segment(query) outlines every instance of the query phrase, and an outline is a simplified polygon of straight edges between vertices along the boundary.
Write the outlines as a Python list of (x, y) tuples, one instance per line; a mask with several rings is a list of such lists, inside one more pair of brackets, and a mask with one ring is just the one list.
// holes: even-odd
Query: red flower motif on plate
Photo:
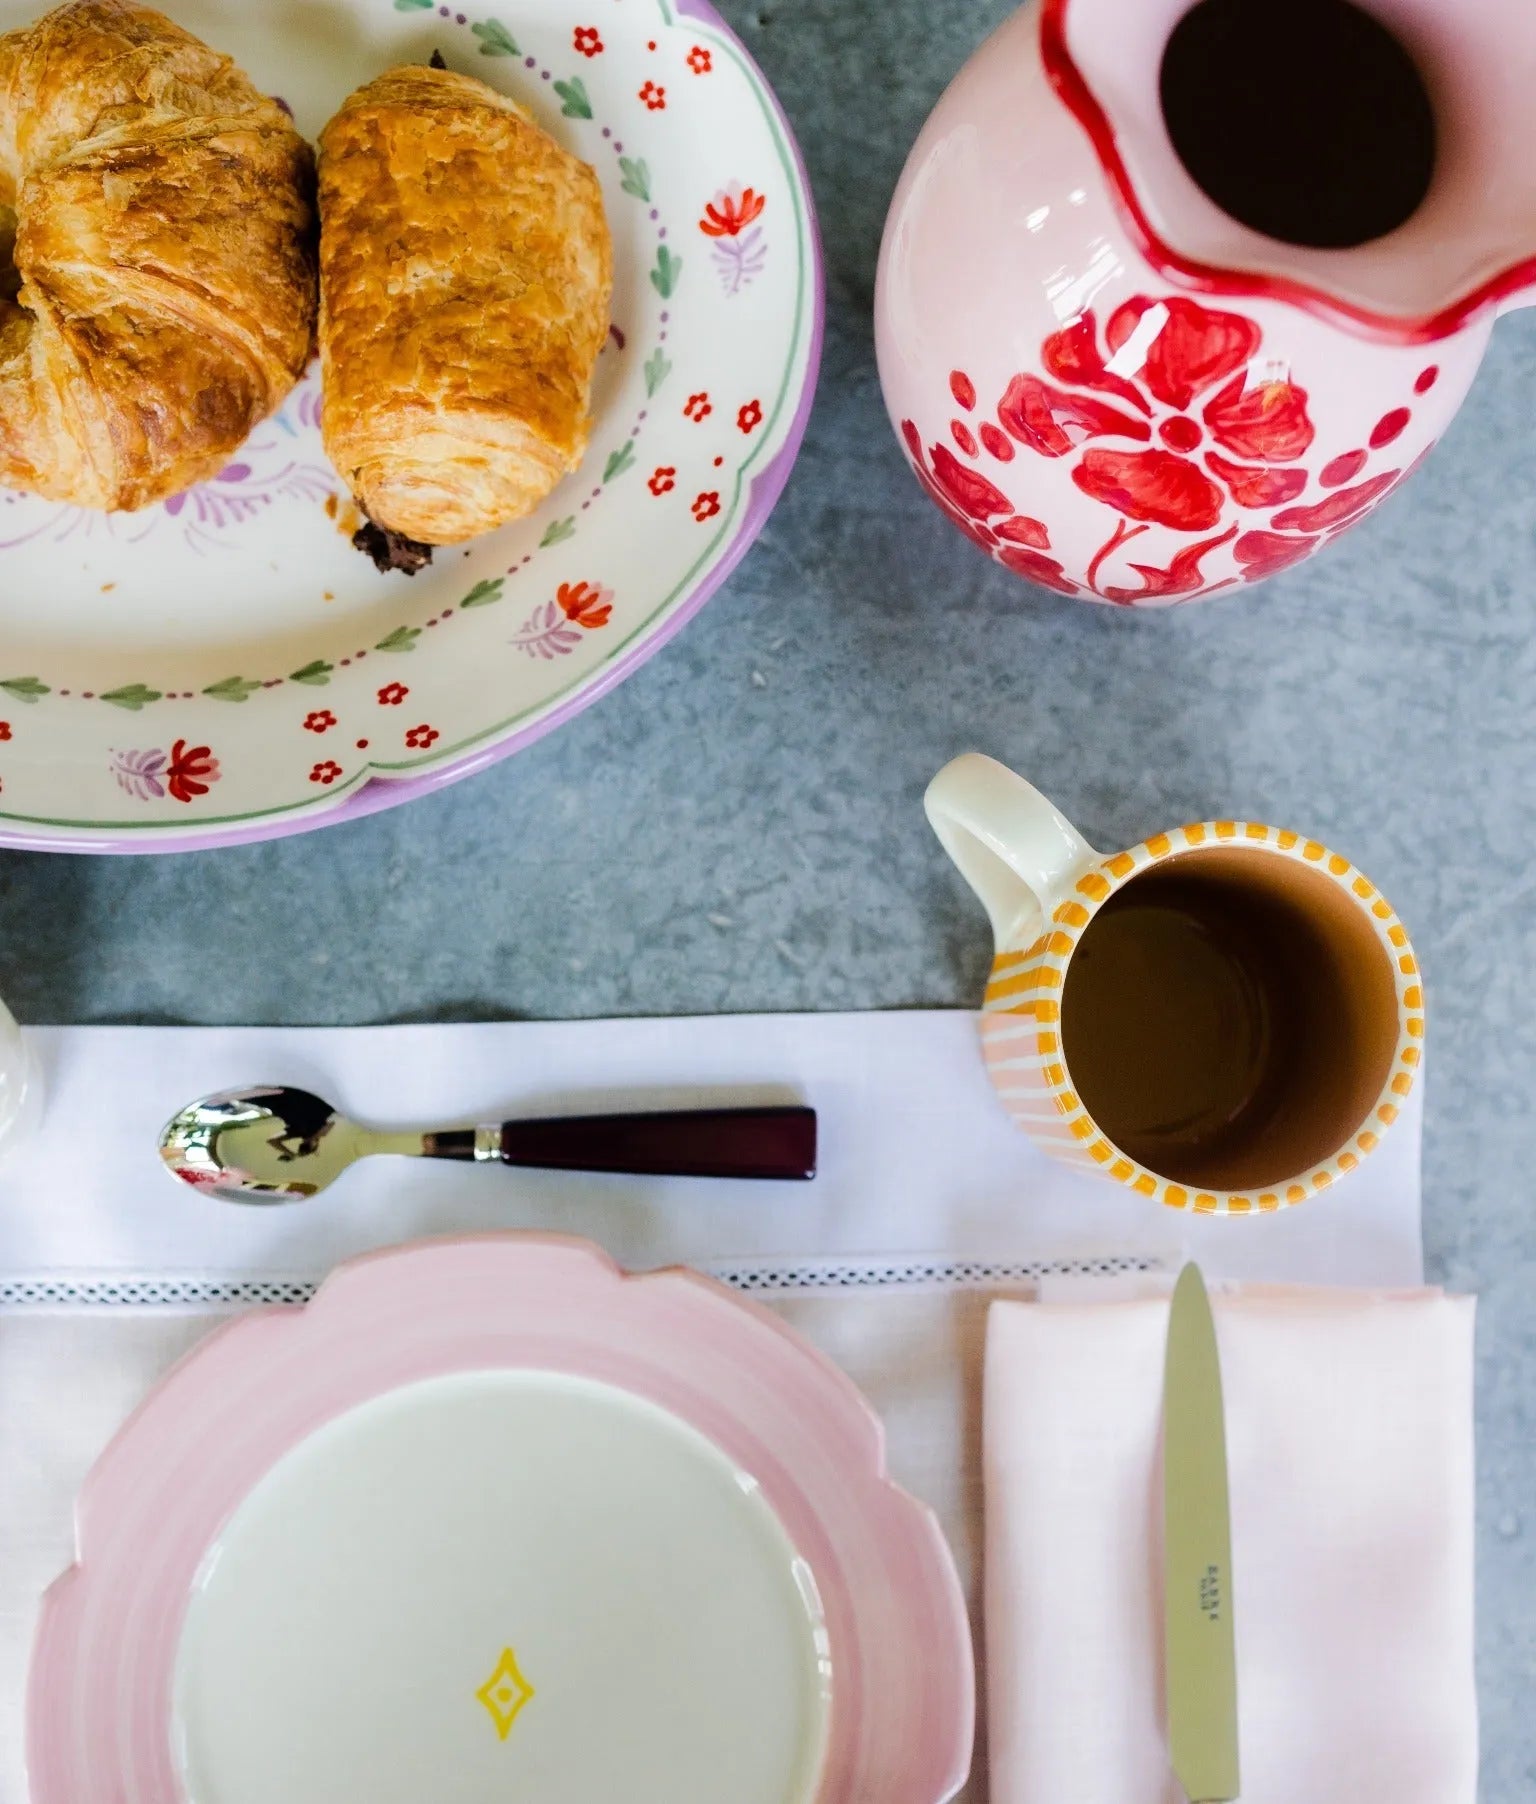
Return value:
[(316, 734), (321, 734), (338, 724), (337, 718), (330, 709), (322, 709), (309, 712), (303, 723), (304, 729)]
[(667, 104), (665, 87), (648, 79), (639, 91), (638, 97), (648, 109), (653, 111), (664, 110)]
[(440, 732), (430, 725), (425, 723), (408, 729), (405, 735), (405, 743), (408, 749), (428, 749), (440, 738)]
[(205, 746), (190, 747), (184, 739), (178, 739), (173, 745), (165, 773), (165, 784), (170, 795), (179, 802), (189, 803), (196, 797), (207, 794), (210, 786), (221, 775), (219, 764), (211, 755), (211, 747)]
[(683, 410), (683, 416), (697, 423), (701, 422), (713, 411), (707, 390), (689, 394)]
[(761, 402), (755, 398), (738, 409), (737, 422), (738, 429), (744, 434), (750, 434), (762, 422), (763, 414)]
[(1078, 488), (1132, 519), (1194, 533), (1217, 526), (1229, 495), (1242, 508), (1279, 506), (1300, 494), (1308, 478), (1304, 469), (1275, 467), (1295, 463), (1314, 441), (1305, 391), (1287, 379), (1249, 380), (1249, 368), (1263, 341), (1259, 326), (1240, 315), (1208, 309), (1185, 297), (1135, 296), (1108, 316), (1102, 342), (1092, 310), (1043, 341), (1044, 378), (1027, 372), (1013, 377), (997, 406), (998, 421), (1011, 439), (1045, 457), (1068, 457), (1093, 439), (1129, 440), (1128, 448), (1094, 445), (1082, 451), (1071, 477)]
[(672, 490), (675, 486), (676, 469), (672, 466), (658, 466), (648, 480), (647, 485), (652, 495), (658, 497)]
[(612, 591), (593, 583), (578, 582), (574, 584), (562, 583), (557, 588), (556, 601), (567, 619), (584, 629), (593, 630), (607, 623), (611, 616)]
[(575, 50), (590, 59), (602, 52), (604, 47), (598, 28), (587, 26), (579, 26), (574, 29), (573, 40)]
[(10, 722), (0, 721), (0, 742), (9, 741), (12, 739), (12, 728)]
[(721, 507), (718, 491), (700, 492), (691, 505), (694, 517), (700, 524), (720, 513)]
[(699, 229), (707, 236), (718, 238), (738, 236), (763, 213), (767, 199), (749, 186), (738, 189), (734, 187), (722, 191), (706, 207), (704, 217), (699, 220)]
[(399, 706), (409, 694), (409, 688), (400, 682), (392, 682), (378, 689), (377, 696), (378, 704), (386, 706)]
[(691, 71), (696, 75), (704, 75), (712, 71), (712, 53), (706, 46), (696, 44), (689, 50), (686, 60)]
[(313, 783), (328, 786), (343, 774), (341, 766), (333, 761), (327, 760), (314, 764), (309, 775), (309, 780)]

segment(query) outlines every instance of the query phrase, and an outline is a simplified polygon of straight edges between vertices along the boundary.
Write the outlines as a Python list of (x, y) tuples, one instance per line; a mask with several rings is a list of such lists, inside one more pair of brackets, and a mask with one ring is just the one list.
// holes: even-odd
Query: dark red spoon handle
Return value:
[[(801, 1105), (537, 1118), (500, 1124), (500, 1162), (519, 1167), (631, 1174), (752, 1179), (808, 1180), (816, 1176), (817, 1122), (815, 1110)], [(476, 1158), (476, 1130), (456, 1130), (429, 1137), (429, 1157)], [(482, 1159), (489, 1155), (485, 1142), (496, 1130), (478, 1130)]]

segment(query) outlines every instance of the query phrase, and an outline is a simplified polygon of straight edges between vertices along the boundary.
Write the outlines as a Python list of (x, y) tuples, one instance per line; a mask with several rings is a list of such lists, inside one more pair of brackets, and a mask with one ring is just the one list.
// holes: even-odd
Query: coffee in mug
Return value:
[(1303, 1201), (1353, 1170), (1392, 1124), (1421, 1062), (1424, 1021), (1421, 979), (1405, 929), (1375, 886), (1342, 857), (1298, 833), (1249, 822), (1211, 821), (1174, 829), (1108, 858), (1093, 851), (1033, 787), (990, 759), (968, 754), (938, 774), (925, 801), (935, 831), (992, 916), (996, 952), (983, 1013), (983, 1045), (994, 1084), (1016, 1121), (1052, 1151), (1173, 1206), (1239, 1215)]

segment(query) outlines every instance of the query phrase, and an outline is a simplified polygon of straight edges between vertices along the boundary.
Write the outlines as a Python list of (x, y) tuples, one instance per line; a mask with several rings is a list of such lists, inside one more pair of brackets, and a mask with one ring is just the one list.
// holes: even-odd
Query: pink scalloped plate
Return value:
[(976, 1707), (970, 1628), (952, 1559), (934, 1517), (887, 1478), (879, 1419), (845, 1376), (767, 1313), (687, 1270), (627, 1277), (587, 1242), (511, 1234), (421, 1243), (343, 1265), (306, 1307), (258, 1310), (214, 1334), (168, 1375), (106, 1449), (78, 1501), (78, 1561), (44, 1597), (28, 1692), (27, 1733), (31, 1804), (292, 1804), (366, 1796), (371, 1804), (526, 1797), (571, 1804), (944, 1804), (965, 1782)]

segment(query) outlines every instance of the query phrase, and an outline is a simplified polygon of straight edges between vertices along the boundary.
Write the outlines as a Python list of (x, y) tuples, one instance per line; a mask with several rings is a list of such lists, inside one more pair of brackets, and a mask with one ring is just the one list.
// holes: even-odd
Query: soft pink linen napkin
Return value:
[[(1214, 1296), (1227, 1411), (1243, 1804), (1475, 1804), (1477, 1755), (1473, 1655), (1473, 1301), (1432, 1292), (1387, 1296), (1341, 1291), (1265, 1290)], [(1107, 1303), (997, 1303), (989, 1320), (985, 1398), (986, 1586), (991, 1804), (1177, 1804), (1183, 1796), (1170, 1773), (1163, 1720), (1160, 1419), (1167, 1299)]]

